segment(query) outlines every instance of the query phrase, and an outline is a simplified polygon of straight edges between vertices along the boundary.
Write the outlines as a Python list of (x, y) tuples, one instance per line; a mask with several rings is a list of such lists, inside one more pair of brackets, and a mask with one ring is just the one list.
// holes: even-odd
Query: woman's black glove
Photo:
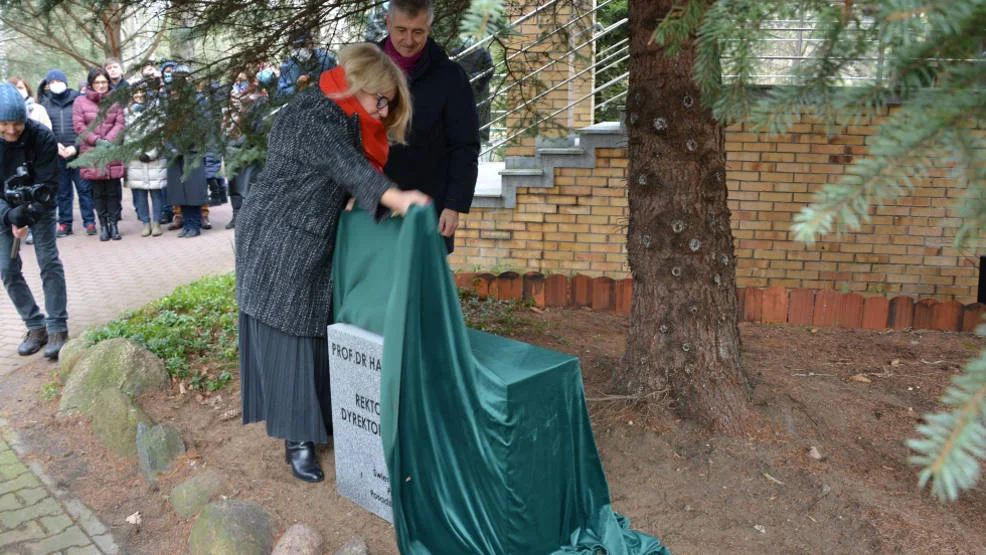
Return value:
[(34, 202), (20, 205), (8, 211), (4, 219), (6, 224), (17, 227), (23, 227), (32, 225), (38, 221), (44, 213), (44, 207), (37, 203)]

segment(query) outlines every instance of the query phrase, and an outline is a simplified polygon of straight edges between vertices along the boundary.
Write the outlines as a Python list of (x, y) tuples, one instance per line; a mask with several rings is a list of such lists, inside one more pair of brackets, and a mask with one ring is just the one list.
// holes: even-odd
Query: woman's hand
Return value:
[(396, 188), (389, 188), (383, 195), (380, 201), (397, 215), (402, 216), (406, 214), (411, 205), (419, 205), (423, 206), (431, 203), (431, 198), (427, 195), (417, 190), (403, 191)]

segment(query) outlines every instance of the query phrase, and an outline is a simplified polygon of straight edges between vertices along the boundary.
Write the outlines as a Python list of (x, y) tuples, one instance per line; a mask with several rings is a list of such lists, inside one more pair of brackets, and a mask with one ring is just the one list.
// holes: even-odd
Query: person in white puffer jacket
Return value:
[[(126, 185), (132, 192), (134, 205), (139, 219), (142, 223), (141, 237), (160, 236), (162, 232), (160, 224), (164, 203), (163, 189), (167, 184), (167, 161), (160, 148), (150, 148), (141, 153), (127, 165)], [(127, 130), (133, 131), (127, 139), (134, 140), (138, 139), (141, 128), (152, 129), (151, 122), (141, 120), (141, 115), (145, 113), (151, 100), (147, 96), (142, 82), (132, 86), (131, 102), (126, 111)], [(148, 203), (150, 197), (150, 212)]]

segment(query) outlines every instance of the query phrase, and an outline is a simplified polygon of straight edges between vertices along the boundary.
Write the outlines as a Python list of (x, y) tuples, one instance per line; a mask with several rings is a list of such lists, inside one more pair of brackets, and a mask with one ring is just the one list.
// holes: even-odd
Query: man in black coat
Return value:
[[(0, 87), (0, 178), (4, 183), (4, 193), (0, 198), (0, 274), (5, 289), (28, 330), (17, 352), (23, 356), (33, 354), (47, 344), (44, 355), (55, 360), (67, 338), (66, 283), (55, 240), (55, 195), (58, 185), (58, 149), (54, 135), (47, 127), (28, 119), (23, 99), (13, 84), (3, 83)], [(41, 312), (23, 275), (20, 253), (13, 247), (15, 239), (26, 238), (29, 228), (34, 231), (35, 243), (34, 249), (42, 279), (47, 317)]]
[(442, 48), (429, 37), (433, 16), (432, 0), (391, 0), (385, 23), (389, 34), (379, 45), (405, 72), (411, 90), (413, 109), (411, 130), (406, 145), (393, 145), (384, 172), (404, 190), (418, 189), (432, 197), (439, 217), (439, 233), (445, 237), (449, 253), (454, 249), (454, 233), (459, 224), (460, 214), (469, 212), (475, 189), (478, 170), (479, 141), (478, 120), (472, 89), (462, 68), (450, 60)]

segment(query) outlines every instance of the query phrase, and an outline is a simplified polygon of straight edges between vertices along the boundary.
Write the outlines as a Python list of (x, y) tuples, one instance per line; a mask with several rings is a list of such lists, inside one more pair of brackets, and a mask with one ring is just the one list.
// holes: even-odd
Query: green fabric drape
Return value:
[(352, 324), (385, 337), (381, 387), (381, 432), (390, 478), (395, 531), (402, 554), (530, 554), (553, 553), (669, 554), (656, 538), (628, 529), (629, 522), (612, 510), (607, 486), (591, 431), (578, 358), (466, 328), (433, 209), (414, 207), (406, 217), (375, 224), (366, 212), (356, 210), (341, 217), (334, 262), (334, 308), (336, 321)]

